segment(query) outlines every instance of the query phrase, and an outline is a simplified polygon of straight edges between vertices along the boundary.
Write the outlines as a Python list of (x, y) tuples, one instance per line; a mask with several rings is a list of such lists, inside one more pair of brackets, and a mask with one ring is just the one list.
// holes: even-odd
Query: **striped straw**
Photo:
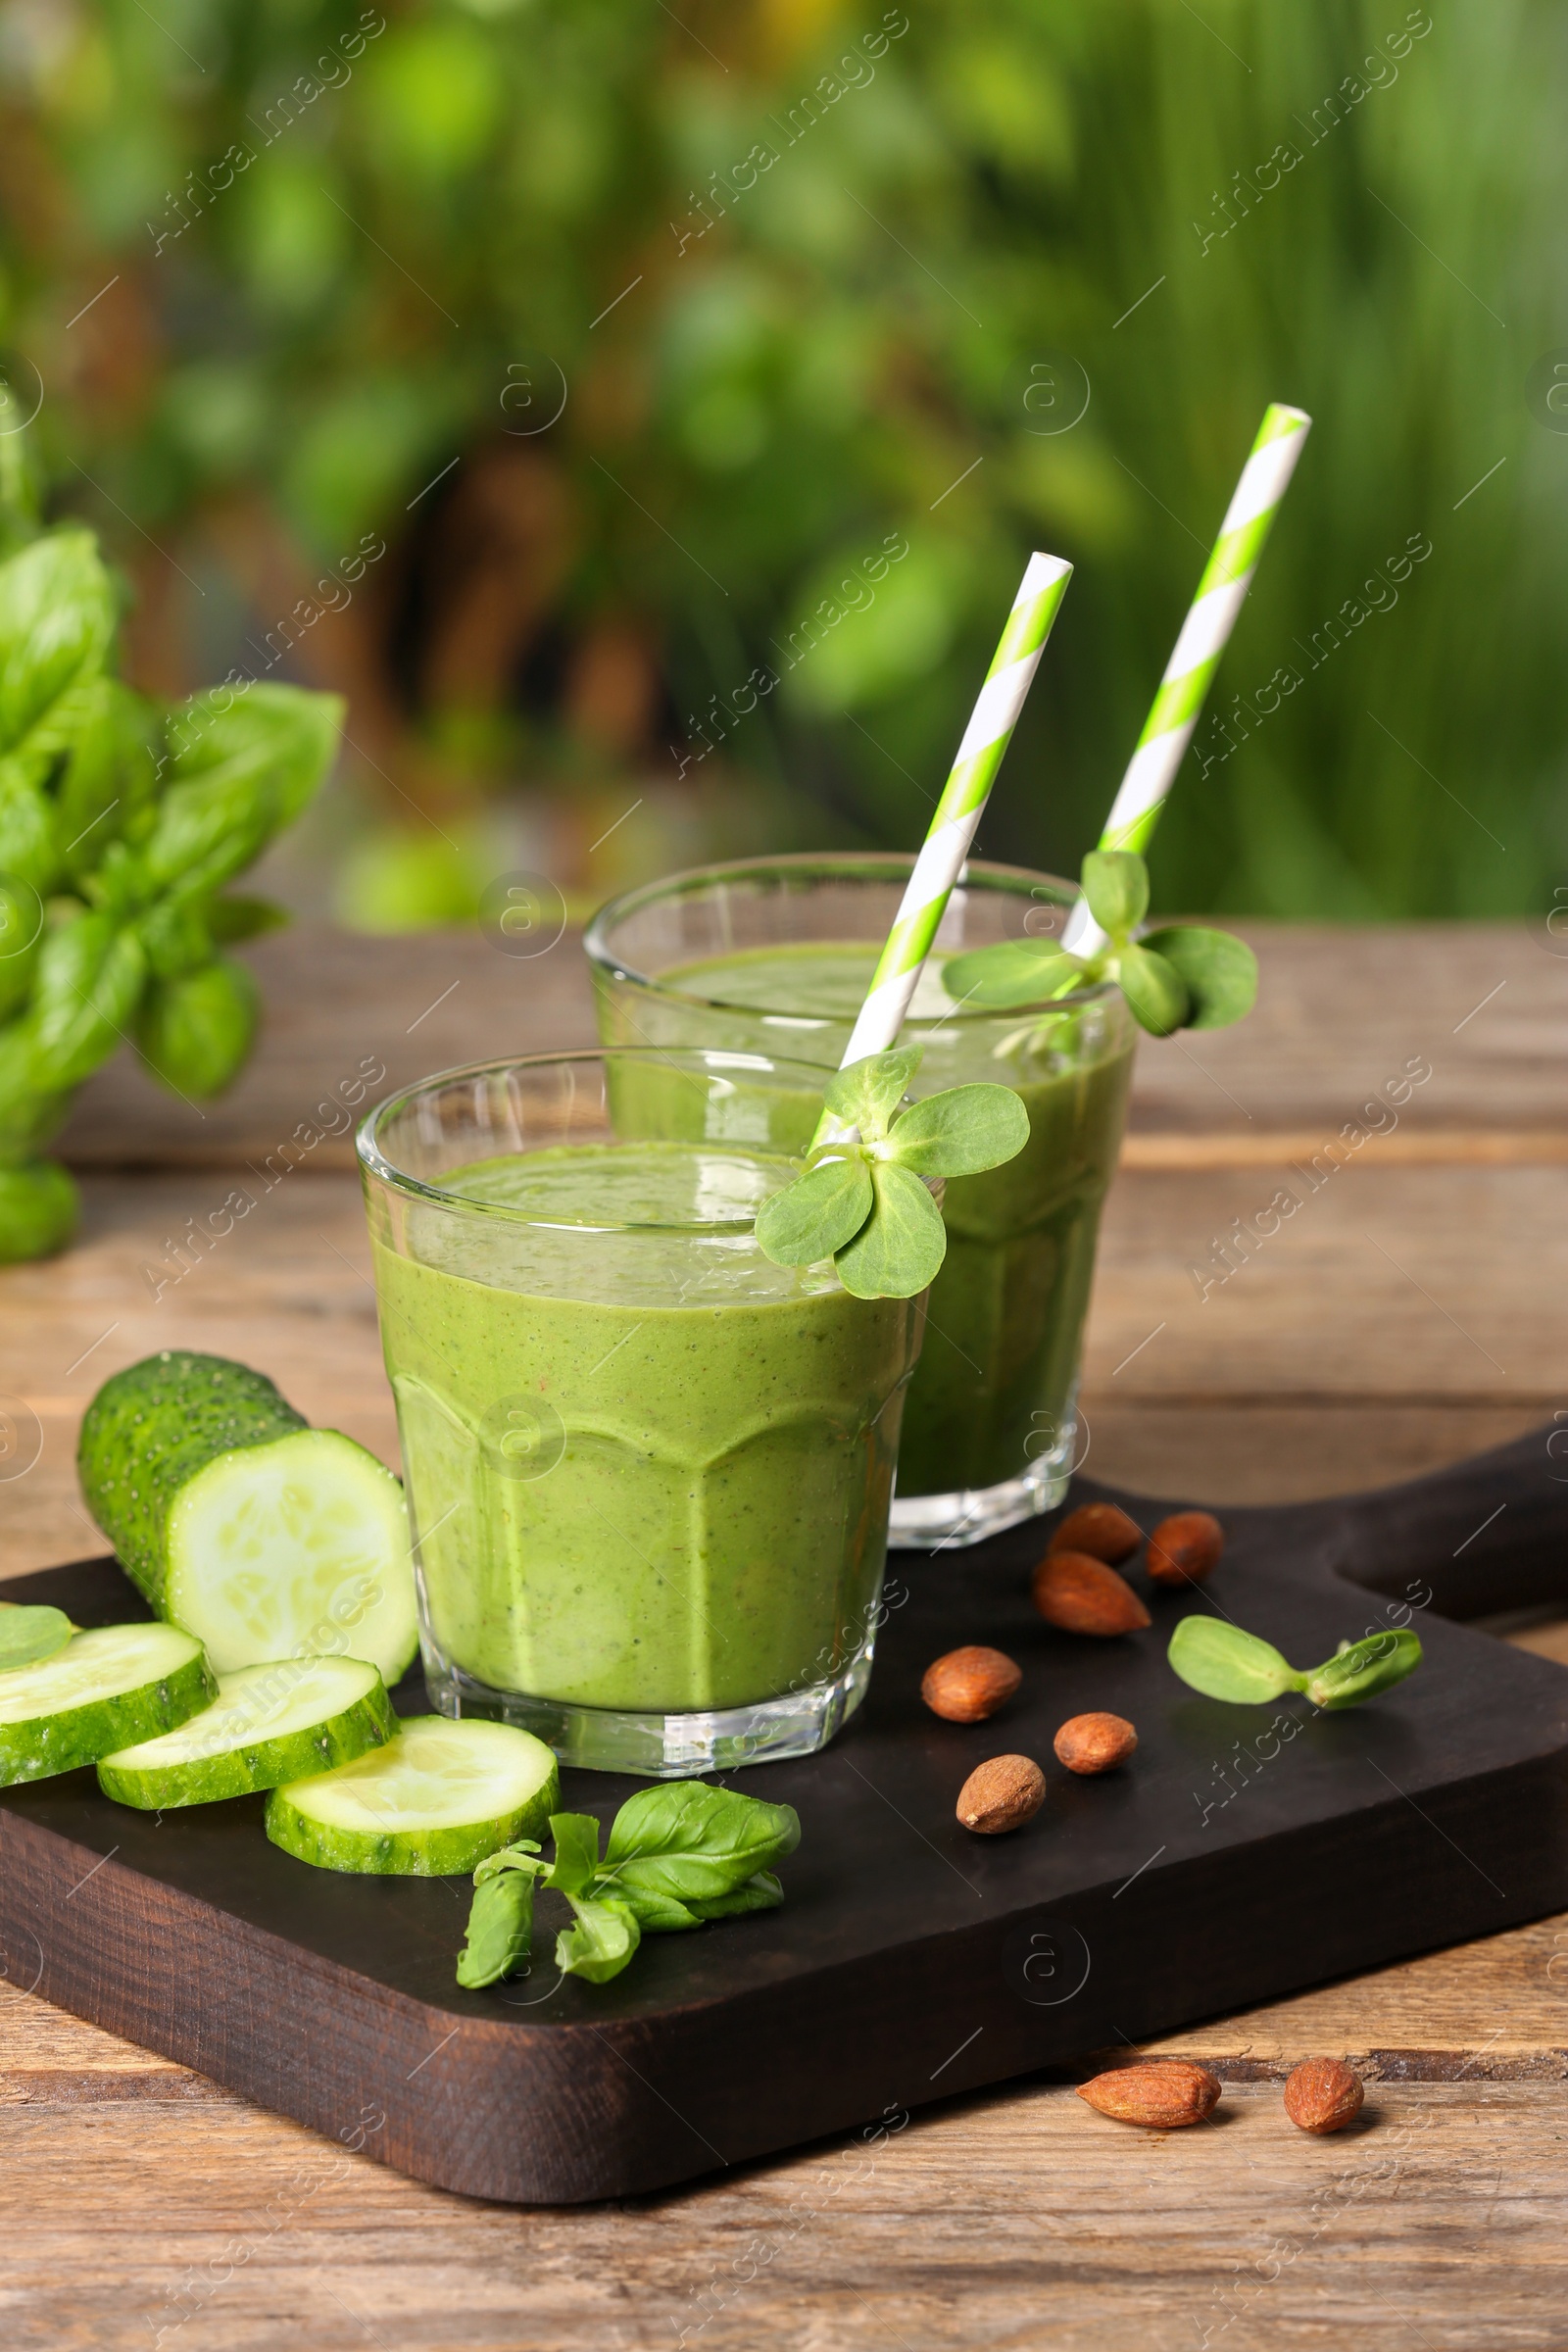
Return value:
[[(1267, 410), (1100, 840), (1100, 849), (1145, 851), (1195, 729), (1210, 684), (1250, 586), (1267, 537), (1302, 449), (1312, 419), (1299, 409), (1274, 404)], [(1077, 955), (1092, 956), (1105, 945), (1106, 936), (1080, 899), (1063, 934), (1063, 947)]]
[[(1037, 553), (1032, 556), (847, 1047), (841, 1068), (893, 1047), (963, 863), (1071, 575), (1072, 566), (1061, 559)], [(836, 1124), (825, 1112), (814, 1141), (821, 1143)]]

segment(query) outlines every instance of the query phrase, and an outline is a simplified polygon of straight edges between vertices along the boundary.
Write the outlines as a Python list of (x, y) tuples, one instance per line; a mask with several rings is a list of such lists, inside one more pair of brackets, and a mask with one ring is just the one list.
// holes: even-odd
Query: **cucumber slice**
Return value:
[(378, 1671), (368, 1662), (336, 1657), (287, 1660), (243, 1668), (219, 1679), (217, 1702), (171, 1733), (103, 1757), (98, 1764), (99, 1786), (116, 1801), (145, 1809), (168, 1809), (220, 1800), (263, 1789), (351, 1761), (394, 1737), (398, 1726)]
[(199, 1636), (220, 1675), (291, 1656), (339, 1653), (367, 1659), (394, 1684), (416, 1652), (416, 1617), (407, 1514), (400, 1484), (373, 1456), (337, 1432), (312, 1430), (264, 1376), (220, 1357), (168, 1350), (118, 1373), (100, 1389), (84, 1420), (78, 1461), (84, 1495), (131, 1578), (158, 1612)]
[(95, 1629), (77, 1634), (52, 1657), (0, 1677), (0, 1786), (31, 1781), (90, 1764), (106, 1754), (172, 1729), (208, 1706), (218, 1689), (199, 1642), (177, 1627), (154, 1623)]
[(219, 1674), (290, 1656), (335, 1654), (368, 1660), (392, 1686), (412, 1662), (418, 1642), (407, 1509), (401, 1485), (371, 1454), (338, 1432), (303, 1430), (267, 1445), (220, 1454), (184, 1484), (168, 1516), (163, 1612), (200, 1637)]
[(544, 1829), (560, 1802), (558, 1767), (552, 1749), (530, 1735), (499, 1723), (429, 1716), (408, 1719), (390, 1744), (335, 1771), (274, 1789), (267, 1802), (266, 1826), (269, 1838), (304, 1862), (342, 1872), (440, 1876), (471, 1872), (489, 1853)]

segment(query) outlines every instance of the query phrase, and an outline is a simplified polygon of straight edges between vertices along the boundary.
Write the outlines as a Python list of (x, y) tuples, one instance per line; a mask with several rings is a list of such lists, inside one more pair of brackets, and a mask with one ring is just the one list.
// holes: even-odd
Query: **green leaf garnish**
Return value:
[(1132, 852), (1107, 852), (1095, 850), (1084, 858), (1081, 874), (1082, 889), (1094, 918), (1113, 939), (1133, 932), (1147, 913), (1150, 894), (1148, 871), (1143, 858)]
[(58, 1608), (44, 1604), (0, 1603), (0, 1672), (41, 1662), (64, 1647), (75, 1630), (71, 1620)]
[(641, 1931), (636, 1916), (625, 1901), (612, 1897), (591, 1899), (568, 1895), (575, 1916), (573, 1925), (558, 1934), (556, 1962), (564, 1975), (575, 1975), (597, 1984), (607, 1982), (626, 1967), (638, 1948)]
[(783, 1899), (783, 1887), (772, 1872), (760, 1872), (726, 1894), (700, 1901), (693, 1906), (699, 1918), (704, 1921), (736, 1916), (779, 1906)]
[(1196, 925), (1174, 925), (1147, 935), (1142, 944), (1148, 952), (1156, 953), (1174, 968), (1187, 988), (1191, 1007), (1183, 1026), (1199, 1029), (1219, 1028), (1244, 1017), (1255, 1001), (1258, 971), (1255, 954), (1244, 941), (1226, 932)]
[(870, 1167), (862, 1153), (853, 1151), (850, 1156), (825, 1158), (764, 1202), (757, 1217), (758, 1242), (770, 1261), (784, 1265), (808, 1265), (831, 1257), (861, 1230), (874, 1206)]
[(1306, 1694), (1313, 1704), (1325, 1709), (1342, 1709), (1396, 1685), (1416, 1669), (1423, 1656), (1419, 1639), (1407, 1630), (1377, 1633), (1347, 1647), (1313, 1673), (1306, 1683)]
[(474, 1873), (475, 1893), (467, 1925), (466, 1944), (457, 1964), (457, 1982), (466, 1988), (480, 1988), (515, 1973), (527, 1962), (530, 1948), (535, 1879), (545, 1870), (537, 1840), (522, 1840), (484, 1859)]
[(1042, 1001), (1083, 982), (1084, 966), (1078, 957), (1068, 956), (1057, 942), (1021, 938), (949, 958), (943, 969), (943, 985), (949, 995), (969, 1008), (1006, 1008)]
[(1167, 1036), (1184, 1025), (1191, 1007), (1187, 989), (1175, 966), (1158, 954), (1130, 940), (1121, 948), (1118, 960), (1118, 978), (1124, 996), (1136, 1019), (1151, 1035)]
[(769, 1803), (699, 1782), (660, 1783), (638, 1791), (618, 1810), (608, 1840), (604, 1869), (628, 1895), (632, 1888), (658, 1889), (686, 1903), (722, 1897), (796, 1849), (800, 1837), (799, 1817), (792, 1806)]
[(1178, 1677), (1204, 1695), (1236, 1703), (1262, 1703), (1289, 1690), (1304, 1688), (1306, 1677), (1297, 1675), (1277, 1648), (1220, 1618), (1196, 1614), (1179, 1621), (1168, 1647), (1168, 1661)]
[(555, 1859), (545, 1879), (547, 1886), (569, 1896), (584, 1892), (589, 1888), (599, 1868), (599, 1824), (595, 1816), (564, 1813), (551, 1816), (549, 1825), (556, 1846)]
[(538, 1858), (539, 1846), (526, 1838), (488, 1857), (476, 1870), (466, 1943), (457, 1969), (459, 1984), (476, 1989), (516, 1971), (527, 1959), (535, 1880), (564, 1894), (574, 1913), (573, 1925), (558, 1936), (555, 1958), (563, 1974), (605, 1984), (629, 1964), (644, 1934), (689, 1931), (711, 1921), (778, 1906), (784, 1892), (770, 1866), (795, 1849), (801, 1833), (796, 1810), (693, 1781), (654, 1785), (636, 1792), (615, 1814), (603, 1863), (599, 1859), (599, 1824), (593, 1816), (563, 1813), (550, 1818), (557, 1852), (549, 1867)]
[[(1182, 1027), (1218, 1028), (1242, 1018), (1255, 1000), (1258, 968), (1251, 949), (1230, 934), (1200, 925), (1169, 925), (1137, 940), (1133, 935), (1148, 909), (1149, 886), (1146, 862), (1133, 852), (1093, 852), (1083, 860), (1082, 883), (1089, 909), (1108, 936), (1105, 947), (1091, 956), (1068, 956), (1054, 941), (1025, 939), (998, 943), (949, 959), (942, 969), (947, 993), (969, 1007), (1005, 1008), (1039, 1003), (1111, 980), (1119, 985), (1134, 1018), (1152, 1035), (1165, 1036)], [(1005, 1042), (1008, 1050), (1032, 1033), (1027, 1028)]]
[(864, 1142), (883, 1140), (924, 1054), (920, 1046), (909, 1046), (867, 1056), (835, 1074), (824, 1089), (824, 1106), (845, 1121), (858, 1127)]
[(1029, 1140), (1029, 1116), (1021, 1100), (1011, 1089), (992, 1084), (966, 1084), (914, 1102), (901, 1115), (888, 1142), (897, 1165), (919, 1176), (952, 1177), (983, 1171), (1015, 1157)]
[(943, 1219), (924, 1180), (980, 1172), (1013, 1157), (1029, 1138), (1028, 1114), (1013, 1089), (977, 1083), (948, 1090), (900, 1110), (898, 1106), (920, 1062), (923, 1049), (913, 1046), (867, 1057), (835, 1075), (823, 1092), (826, 1109), (841, 1123), (841, 1132), (817, 1148), (807, 1170), (763, 1203), (755, 1227), (760, 1248), (773, 1263), (795, 1266), (833, 1260), (846, 1289), (859, 1298), (914, 1297), (929, 1284), (942, 1262), (947, 1243)]
[(923, 1180), (893, 1162), (873, 1165), (874, 1210), (858, 1235), (836, 1253), (834, 1262), (844, 1289), (862, 1298), (914, 1297), (929, 1286), (944, 1260), (947, 1236), (942, 1214)]
[(1173, 1671), (1191, 1687), (1208, 1696), (1235, 1703), (1263, 1703), (1287, 1691), (1302, 1691), (1319, 1709), (1334, 1710), (1356, 1704), (1403, 1680), (1422, 1662), (1419, 1638), (1407, 1631), (1377, 1633), (1343, 1648), (1315, 1671), (1296, 1672), (1272, 1645), (1220, 1618), (1194, 1615), (1179, 1621), (1166, 1653)]

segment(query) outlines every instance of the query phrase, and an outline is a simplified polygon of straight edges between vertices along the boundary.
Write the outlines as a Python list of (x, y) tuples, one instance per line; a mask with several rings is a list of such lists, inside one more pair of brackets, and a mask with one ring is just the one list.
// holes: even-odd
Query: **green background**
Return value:
[[(583, 906), (629, 880), (716, 853), (839, 843), (916, 845), (1029, 549), (1065, 554), (1078, 571), (980, 839), (986, 853), (1072, 870), (1095, 838), (1266, 401), (1302, 405), (1316, 423), (1210, 706), (1231, 727), (1202, 724), (1152, 859), (1158, 906), (1343, 917), (1528, 912), (1547, 906), (1566, 858), (1560, 692), (1568, 436), (1568, 318), (1559, 289), (1568, 60), (1552, 0), (1252, 6), (1250, 0), (909, 0), (908, 12), (790, 0), (495, 0), (331, 9), (283, 0), (106, 0), (97, 8), (7, 9), (0, 47), (1, 315), (9, 418), (32, 412), (56, 509), (95, 522), (134, 596), (126, 666), (140, 685), (175, 693), (230, 668), (345, 690), (352, 709), (340, 779), (280, 871), (286, 893), (372, 927), (464, 916), (497, 871), (536, 866)], [(785, 672), (791, 637), (890, 537), (908, 551)], [(716, 713), (762, 664), (782, 681), (739, 721)], [(1250, 700), (1287, 663), (1302, 683), (1261, 723)], [(1431, 551), (1396, 587), (1384, 566), (1415, 540)]]

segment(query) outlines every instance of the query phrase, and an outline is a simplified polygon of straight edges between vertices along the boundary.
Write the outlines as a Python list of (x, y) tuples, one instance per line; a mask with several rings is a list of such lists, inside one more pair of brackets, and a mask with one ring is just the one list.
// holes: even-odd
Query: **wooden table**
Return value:
[[(871, 2157), (831, 2142), (625, 2207), (525, 2212), (476, 2205), (414, 2183), (52, 2009), (27, 1992), (22, 1954), (0, 1959), (0, 2337), (18, 2352), (137, 2347), (653, 2347), (837, 2352), (839, 2347), (1304, 2347), (1378, 2337), (1389, 2352), (1568, 2345), (1568, 1917), (1183, 2033), (1160, 2047), (1213, 2064), (1228, 2089), (1211, 2125), (1173, 2136), (1138, 2132), (1092, 2116), (1063, 2082), (1042, 2078), (921, 2111)], [(1568, 1414), (1568, 962), (1525, 925), (1335, 932), (1253, 925), (1265, 978), (1259, 1011), (1240, 1030), (1143, 1047), (1132, 1127), (1102, 1244), (1084, 1398), (1096, 1473), (1158, 1494), (1219, 1503), (1322, 1494), (1415, 1473)], [(592, 1037), (587, 992), (574, 943), (518, 962), (468, 937), (382, 943), (297, 932), (254, 949), (271, 1008), (266, 1043), (234, 1096), (201, 1115), (118, 1065), (86, 1089), (66, 1143), (87, 1196), (82, 1243), (64, 1259), (0, 1275), (0, 1391), (17, 1436), (0, 1491), (0, 1575), (101, 1548), (75, 1493), (72, 1447), (84, 1401), (107, 1373), (162, 1346), (208, 1348), (258, 1363), (302, 1409), (396, 1458), (351, 1152), (349, 1099), (464, 1059)], [(1277, 2082), (1298, 2057), (1348, 2054), (1370, 2079), (1366, 2129), (1316, 2142), (1284, 2122)], [(1271, 1238), (1256, 1225), (1291, 1161), (1319, 1167), (1318, 1190)], [(1568, 1621), (1511, 1630), (1510, 1636), (1568, 1663)]]

